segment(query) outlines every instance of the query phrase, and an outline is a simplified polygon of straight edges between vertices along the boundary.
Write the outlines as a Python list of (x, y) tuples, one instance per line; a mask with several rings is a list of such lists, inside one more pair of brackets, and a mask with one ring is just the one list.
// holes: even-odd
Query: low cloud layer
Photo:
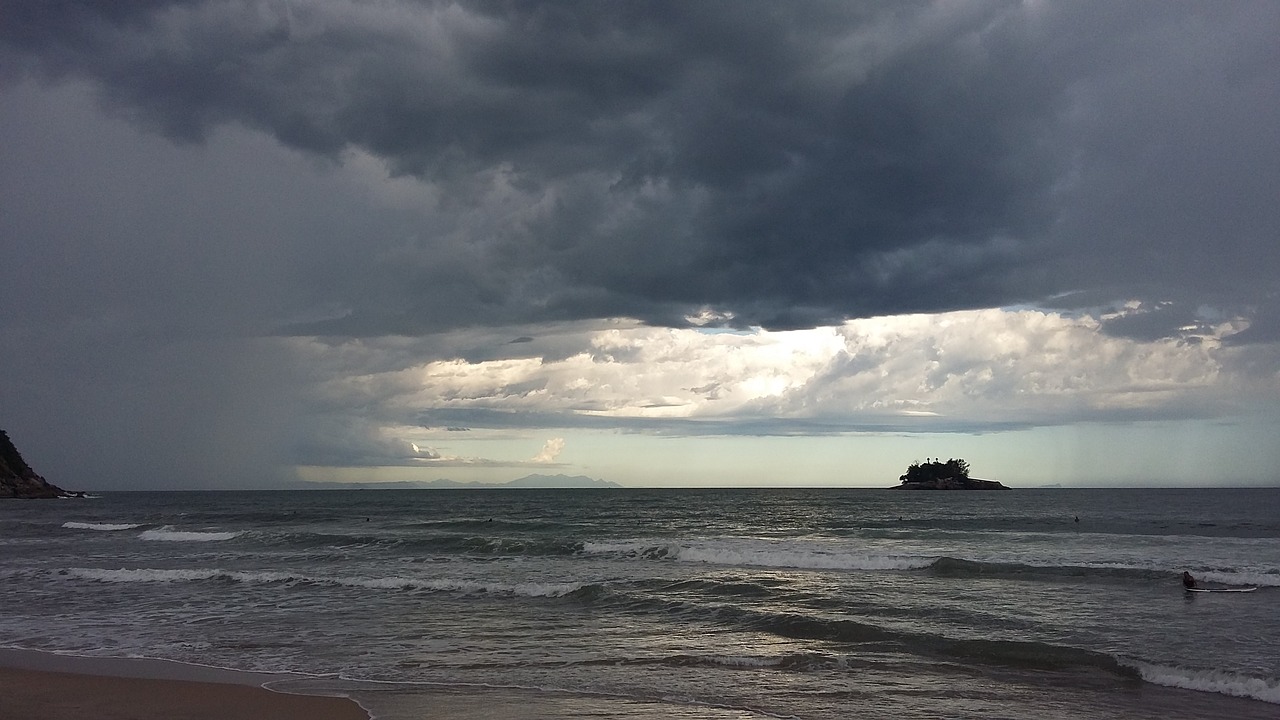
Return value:
[(1274, 394), (1280, 335), (1280, 102), (1279, 4), (1154, 2), (594, 3), (52, 1), (6, 7), (0, 38), (0, 230), (1, 336), (12, 351), (1, 357), (0, 422), (57, 466), (69, 437), (118, 468), (127, 464), (117, 448), (146, 446), (148, 484), (199, 475), (201, 485), (297, 463), (349, 465), (482, 462), (439, 452), (412, 427), (507, 428), (617, 427), (655, 432), (825, 432), (843, 428), (989, 428), (1126, 418), (1215, 417)]
[[(470, 361), (454, 358), (390, 367), (380, 366), (398, 352), (375, 341), (351, 341), (340, 348), (324, 342), (296, 340), (298, 352), (318, 359), (335, 353), (366, 358), (367, 374), (347, 364), (334, 407), (361, 406), (381, 421), (411, 435), (439, 437), (455, 422), (494, 428), (617, 428), (685, 435), (761, 434), (772, 435), (862, 432), (984, 432), (1086, 422), (1179, 420), (1254, 412), (1279, 400), (1272, 375), (1255, 373), (1252, 350), (1223, 345), (1243, 321), (1232, 319), (1179, 339), (1135, 340), (1099, 332), (1106, 319), (1034, 310), (991, 310), (853, 320), (837, 327), (797, 331), (725, 333), (647, 327), (557, 328), (522, 352)], [(554, 458), (564, 443), (552, 439), (534, 461)]]

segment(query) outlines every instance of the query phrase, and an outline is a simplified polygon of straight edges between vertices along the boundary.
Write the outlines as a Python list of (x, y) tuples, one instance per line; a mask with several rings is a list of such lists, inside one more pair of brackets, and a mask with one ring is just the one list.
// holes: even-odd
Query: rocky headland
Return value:
[(935, 460), (924, 463), (914, 463), (909, 466), (907, 472), (900, 477), (900, 484), (893, 487), (897, 489), (924, 490), (1003, 490), (1010, 489), (997, 481), (983, 480), (969, 477), (969, 464), (962, 459), (953, 459), (943, 462)]
[(82, 493), (70, 493), (50, 483), (34, 472), (24, 460), (5, 431), (0, 430), (0, 498), (38, 499), (82, 496)]

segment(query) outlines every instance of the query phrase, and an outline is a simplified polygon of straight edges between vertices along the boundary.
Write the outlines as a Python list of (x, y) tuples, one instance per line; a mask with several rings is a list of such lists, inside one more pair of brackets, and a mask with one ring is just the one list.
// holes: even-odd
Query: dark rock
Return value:
[(997, 481), (992, 481), (973, 478), (948, 478), (913, 482), (904, 482), (894, 488), (900, 489), (921, 490), (1005, 490), (1010, 489)]
[(31, 469), (13, 444), (5, 431), (0, 430), (0, 498), (43, 499), (65, 497), (83, 497), (84, 493), (69, 493), (48, 482)]

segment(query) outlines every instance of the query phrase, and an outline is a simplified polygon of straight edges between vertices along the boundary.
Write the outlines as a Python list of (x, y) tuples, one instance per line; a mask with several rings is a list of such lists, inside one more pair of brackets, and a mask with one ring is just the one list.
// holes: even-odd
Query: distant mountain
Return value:
[(617, 488), (622, 486), (612, 482), (590, 478), (586, 476), (546, 475), (533, 474), (501, 484), (502, 487), (521, 488)]
[(585, 476), (545, 475), (534, 474), (505, 482), (490, 483), (478, 482), (464, 482), (447, 479), (423, 481), (361, 483), (336, 483), (304, 482), (290, 487), (300, 489), (496, 489), (511, 488), (530, 489), (541, 488), (545, 489), (592, 488), (621, 488), (618, 484)]
[(37, 474), (27, 464), (4, 430), (0, 430), (0, 498), (12, 498), (35, 499), (66, 497), (73, 495), (53, 485)]

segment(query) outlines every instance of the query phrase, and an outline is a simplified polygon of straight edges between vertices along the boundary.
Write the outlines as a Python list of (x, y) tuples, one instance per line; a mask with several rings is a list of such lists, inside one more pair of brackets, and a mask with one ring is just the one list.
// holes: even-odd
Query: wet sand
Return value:
[[(0, 720), (259, 720), (369, 720), (371, 714), (386, 720), (471, 720), (478, 717), (494, 720), (746, 720), (760, 717), (748, 711), (658, 701), (523, 690), (473, 687), (455, 688), (353, 682), (297, 675), (244, 672), (161, 660), (70, 656), (34, 651), (0, 648)], [(344, 696), (347, 692), (360, 699), (361, 704)]]
[[(103, 662), (82, 658), (66, 658), (5, 651), (0, 654), (0, 717), (30, 720), (233, 720), (252, 718), (264, 720), (368, 720), (369, 716), (358, 704), (347, 698), (287, 694), (229, 680), (234, 677), (248, 679), (255, 676), (225, 673), (225, 681), (136, 676), (154, 667), (146, 661)], [(184, 670), (170, 667), (166, 675)], [(208, 675), (219, 672), (204, 668)], [(95, 674), (98, 669), (111, 674)]]

